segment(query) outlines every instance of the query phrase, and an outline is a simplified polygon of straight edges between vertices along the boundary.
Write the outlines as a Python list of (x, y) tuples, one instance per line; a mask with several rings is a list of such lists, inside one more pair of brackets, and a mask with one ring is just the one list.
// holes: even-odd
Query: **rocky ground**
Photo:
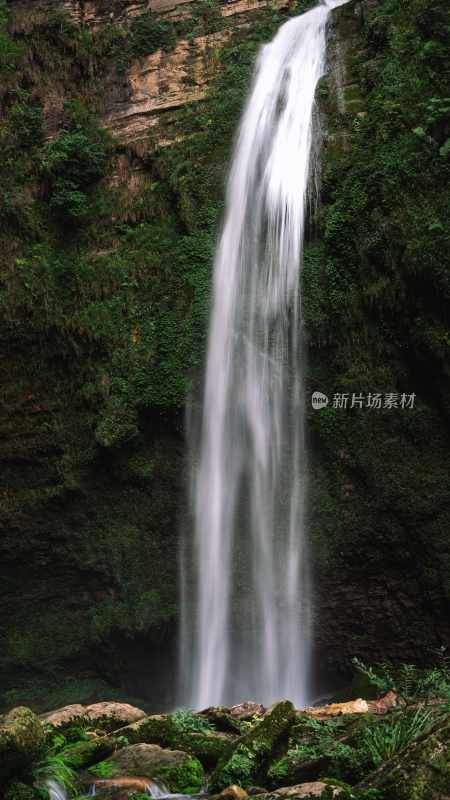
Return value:
[(212, 707), (198, 713), (182, 710), (169, 714), (149, 715), (130, 704), (114, 702), (67, 706), (40, 716), (25, 707), (14, 708), (0, 720), (0, 796), (6, 800), (38, 800), (48, 796), (48, 780), (64, 788), (68, 798), (80, 798), (95, 788), (95, 796), (112, 800), (141, 800), (151, 792), (158, 797), (158, 791), (183, 795), (207, 794), (215, 800), (245, 800), (249, 795), (265, 800), (315, 797), (348, 800), (441, 800), (450, 797), (450, 709), (447, 684), (436, 670), (419, 677), (406, 666), (402, 690), (379, 691), (387, 687), (373, 675), (379, 689), (378, 697), (299, 710), (285, 699), (268, 708), (250, 702), (231, 707)]

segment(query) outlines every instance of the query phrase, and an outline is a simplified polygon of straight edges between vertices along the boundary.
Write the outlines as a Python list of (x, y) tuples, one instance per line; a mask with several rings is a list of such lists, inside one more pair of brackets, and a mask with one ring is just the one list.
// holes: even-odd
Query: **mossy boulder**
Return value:
[(64, 758), (69, 767), (76, 770), (88, 767), (107, 758), (117, 750), (121, 743), (112, 737), (106, 737), (102, 736), (91, 740), (78, 742), (67, 748), (64, 752)]
[(69, 726), (75, 722), (82, 720), (94, 727), (110, 732), (127, 725), (133, 724), (146, 716), (145, 712), (138, 708), (129, 704), (112, 701), (103, 701), (91, 705), (73, 704), (40, 715), (41, 722), (59, 729)]
[(206, 728), (197, 730), (184, 730), (177, 721), (176, 715), (153, 715), (126, 727), (120, 730), (120, 734), (126, 738), (130, 743), (138, 743), (157, 744), (163, 747), (169, 747), (185, 751), (195, 756), (207, 767), (214, 767), (220, 758), (227, 752), (235, 740), (231, 734), (210, 730)]
[(450, 796), (450, 716), (446, 722), (434, 728), (432, 732), (424, 735), (411, 744), (397, 755), (378, 768), (355, 788), (361, 791), (371, 789), (377, 789), (385, 800), (441, 800)]
[(79, 703), (73, 703), (40, 715), (40, 720), (43, 724), (51, 726), (55, 728), (64, 728), (83, 718), (84, 719), (86, 707)]
[[(177, 750), (164, 749), (154, 744), (139, 743), (125, 747), (110, 757), (107, 762), (102, 762), (91, 768), (92, 773), (98, 775), (105, 775), (109, 778), (122, 777), (144, 777), (164, 785), (171, 793), (194, 794), (200, 791), (204, 783), (205, 778), (203, 768), (199, 760), (190, 754)], [(108, 770), (104, 768), (106, 763)]]
[(214, 767), (222, 757), (229, 751), (237, 737), (222, 732), (212, 731), (192, 732), (185, 732), (178, 737), (177, 744), (185, 750), (195, 756), (207, 767)]
[(43, 728), (37, 716), (27, 707), (16, 707), (0, 719), (0, 779), (5, 779), (17, 772), (25, 769), (38, 757), (44, 746), (45, 736)]
[(126, 726), (120, 730), (120, 735), (124, 736), (130, 744), (142, 743), (153, 744), (157, 744), (163, 747), (170, 747), (174, 742), (176, 737), (179, 732), (172, 715), (159, 714), (157, 715), (152, 715)]
[(144, 711), (130, 704), (110, 701), (105, 701), (86, 706), (85, 717), (98, 728), (107, 731), (113, 731), (125, 725), (137, 722), (146, 716)]
[(209, 787), (212, 792), (217, 792), (232, 784), (248, 787), (255, 783), (264, 782), (268, 766), (276, 746), (282, 737), (287, 734), (295, 718), (295, 711), (293, 705), (290, 701), (285, 700), (278, 703), (247, 733), (240, 737), (230, 749), (220, 760), (210, 779)]
[(355, 746), (364, 726), (373, 718), (367, 714), (358, 715), (350, 713), (334, 718), (312, 719), (308, 714), (298, 715), (295, 724), (291, 727), (288, 740), (284, 749), (276, 754), (267, 771), (266, 785), (271, 788), (296, 786), (304, 782), (317, 780), (325, 775), (334, 775), (338, 771), (340, 775), (352, 771), (352, 757), (351, 746)]

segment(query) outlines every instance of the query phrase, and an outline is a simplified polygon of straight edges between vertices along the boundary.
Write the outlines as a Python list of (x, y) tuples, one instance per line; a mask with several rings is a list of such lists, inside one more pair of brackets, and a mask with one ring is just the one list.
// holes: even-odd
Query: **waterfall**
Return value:
[(67, 793), (63, 785), (62, 785), (57, 781), (53, 779), (48, 779), (46, 782), (46, 786), (50, 800), (67, 800)]
[(300, 289), (299, 284), (306, 211), (314, 186), (316, 140), (313, 131), (315, 89), (325, 70), (326, 25), (330, 10), (344, 0), (327, 0), (310, 11), (285, 23), (272, 41), (260, 51), (249, 97), (240, 125), (228, 183), (224, 224), (214, 263), (213, 305), (210, 324), (199, 453), (193, 455), (193, 502), (195, 533), (192, 552), (185, 552), (181, 669), (189, 681), (182, 700), (197, 708), (249, 699), (268, 704), (284, 696), (303, 706), (307, 698), (310, 643), (310, 584), (307, 546), (304, 531), (305, 465)]

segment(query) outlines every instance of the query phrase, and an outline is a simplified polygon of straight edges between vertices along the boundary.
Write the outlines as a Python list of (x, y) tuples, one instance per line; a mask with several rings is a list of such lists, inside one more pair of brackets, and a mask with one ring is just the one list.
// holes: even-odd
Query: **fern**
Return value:
[(73, 796), (76, 792), (75, 781), (76, 775), (73, 769), (66, 763), (62, 754), (52, 754), (48, 755), (36, 765), (33, 771), (33, 778), (38, 785), (44, 785), (49, 781), (54, 781), (64, 787), (69, 796)]
[(357, 670), (365, 675), (367, 679), (383, 693), (391, 689), (396, 691), (403, 699), (409, 703), (419, 700), (427, 700), (439, 697), (445, 699), (450, 699), (450, 658), (446, 653), (445, 648), (440, 648), (437, 652), (440, 661), (439, 665), (429, 669), (421, 669), (411, 664), (404, 664), (397, 668), (387, 662), (378, 665), (374, 668), (365, 664), (355, 656), (353, 663)]
[(395, 720), (383, 722), (366, 728), (363, 734), (361, 749), (368, 752), (375, 767), (377, 767), (414, 741), (420, 736), (431, 729), (434, 719), (432, 710), (418, 709), (413, 715), (405, 714)]

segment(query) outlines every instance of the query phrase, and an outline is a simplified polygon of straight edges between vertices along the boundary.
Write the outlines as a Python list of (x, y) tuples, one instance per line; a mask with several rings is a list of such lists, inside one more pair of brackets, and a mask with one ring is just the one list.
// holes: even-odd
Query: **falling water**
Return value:
[(330, 10), (344, 0), (328, 0), (310, 11), (285, 23), (272, 41), (260, 53), (248, 103), (241, 122), (228, 185), (224, 225), (214, 264), (214, 297), (209, 336), (200, 449), (194, 471), (193, 501), (195, 517), (194, 578), (184, 575), (185, 603), (182, 636), (182, 670), (190, 672), (183, 699), (196, 708), (254, 698), (267, 704), (285, 695), (301, 705), (307, 696), (310, 625), (310, 596), (308, 556), (304, 533), (305, 461), (301, 329), (299, 282), (306, 209), (314, 189), (315, 138), (313, 131), (315, 89), (325, 69), (326, 25)]
[(64, 787), (60, 783), (53, 779), (46, 780), (46, 786), (50, 800), (67, 800), (67, 793)]

